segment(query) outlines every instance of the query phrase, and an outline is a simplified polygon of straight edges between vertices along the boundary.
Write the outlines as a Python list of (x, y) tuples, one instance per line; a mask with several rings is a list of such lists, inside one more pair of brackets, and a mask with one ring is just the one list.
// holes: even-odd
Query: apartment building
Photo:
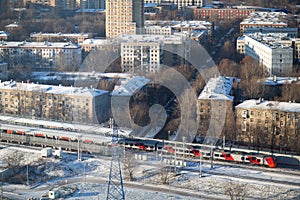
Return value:
[(46, 41), (51, 42), (64, 42), (81, 43), (85, 40), (93, 37), (93, 34), (89, 33), (68, 33), (70, 34), (64, 33), (31, 33), (30, 36), (31, 41), (38, 42), (42, 42)]
[[(285, 41), (286, 34), (267, 34), (255, 33), (253, 34), (247, 34), (237, 39), (237, 51), (246, 55), (248, 55), (259, 61), (260, 64), (264, 66), (267, 74), (272, 75), (282, 76), (291, 73), (293, 70), (293, 50), (292, 46), (293, 42), (287, 38)], [(300, 56), (297, 52), (294, 56)]]
[(109, 95), (108, 91), (99, 90), (92, 88), (82, 88), (58, 86), (29, 83), (20, 83), (13, 81), (0, 82), (1, 113), (19, 115), (35, 118), (41, 118), (69, 122), (92, 123), (97, 123), (107, 121), (109, 117)]
[(120, 35), (125, 34), (132, 34), (141, 33), (143, 32), (144, 22), (144, 2), (140, 0), (112, 0), (110, 1), (106, 1), (106, 37), (109, 38), (114, 38)]
[[(216, 134), (218, 131), (222, 131), (223, 126), (221, 122), (225, 119), (227, 115), (232, 114), (234, 97), (233, 94), (233, 86), (236, 81), (233, 77), (217, 76), (219, 77), (210, 78), (206, 85), (200, 94), (197, 101), (197, 115), (199, 123), (199, 131), (201, 135), (206, 135), (209, 127), (214, 127)], [(209, 134), (214, 134), (213, 132)]]
[(188, 7), (188, 11), (193, 14), (193, 18), (199, 20), (225, 20), (244, 19), (246, 18), (252, 13), (256, 11), (254, 9), (250, 9), (238, 8), (240, 9), (234, 8), (206, 8), (208, 7), (201, 8), (194, 6), (192, 7)]
[(188, 6), (197, 6), (202, 7), (206, 5), (206, 0), (144, 0), (145, 3), (155, 3), (159, 4), (164, 3), (173, 3), (177, 5), (179, 9), (181, 9)]
[(38, 71), (50, 71), (56, 68), (64, 66), (68, 68), (77, 68), (80, 66), (82, 59), (82, 53), (81, 46), (75, 44), (64, 42), (60, 43), (40, 42), (12, 42), (0, 41), (0, 54), (3, 58), (3, 61), (7, 62), (9, 69), (18, 64), (29, 65), (33, 70)]
[(212, 36), (214, 27), (212, 23), (205, 21), (173, 21), (147, 20), (149, 21), (145, 21), (145, 34), (158, 35), (172, 35), (175, 33), (181, 33), (185, 34), (190, 38), (193, 40), (201, 42), (202, 41), (208, 36)]
[(249, 16), (240, 23), (240, 31), (241, 35), (245, 33), (246, 32), (248, 28), (261, 28), (265, 27), (280, 28), (284, 28), (288, 27), (286, 16), (288, 14), (281, 12), (252, 12)]
[[(162, 64), (170, 66), (178, 64), (182, 61), (182, 59), (189, 56), (190, 52), (190, 48), (186, 42), (186, 36), (182, 35), (172, 35), (168, 36), (162, 35), (123, 35), (121, 38), (121, 67), (124, 72), (135, 73), (139, 73), (158, 72), (161, 68)], [(178, 55), (186, 55), (181, 57)]]
[(123, 79), (122, 82), (121, 80), (119, 85), (115, 86), (115, 88), (111, 93), (111, 103), (113, 107), (112, 109), (113, 111), (113, 116), (117, 118), (117, 122), (119, 126), (130, 127), (130, 126), (134, 126), (133, 122), (132, 117), (130, 114), (129, 105), (130, 100), (134, 95), (136, 93), (141, 91), (142, 90), (146, 90), (147, 86), (146, 86), (150, 81), (150, 79), (148, 79), (143, 76), (132, 76), (134, 77)]
[(105, 0), (76, 0), (77, 2), (77, 6), (78, 4), (81, 9), (105, 9)]
[(250, 145), (261, 146), (268, 146), (271, 148), (275, 148), (283, 150), (294, 150), (298, 148), (300, 140), (299, 134), (300, 128), (300, 123), (299, 119), (300, 113), (300, 103), (268, 101), (261, 99), (257, 100), (251, 99), (252, 100), (247, 100), (240, 104), (235, 107), (236, 115), (237, 140), (245, 143)]
[(82, 44), (82, 48), (84, 52), (89, 52), (95, 49), (102, 50), (107, 50), (111, 52), (115, 52), (119, 54), (120, 48), (120, 44), (117, 40), (103, 39), (85, 39)]

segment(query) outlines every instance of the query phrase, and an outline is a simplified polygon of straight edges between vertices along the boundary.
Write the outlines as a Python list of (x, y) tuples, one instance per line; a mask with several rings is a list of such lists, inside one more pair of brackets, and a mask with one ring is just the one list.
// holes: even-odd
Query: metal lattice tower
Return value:
[(108, 185), (107, 198), (105, 199), (110, 200), (125, 200), (125, 196), (123, 186), (122, 174), (121, 169), (119, 156), (118, 137), (118, 127), (114, 122), (112, 118), (110, 121), (113, 130), (112, 139), (112, 145), (111, 149), (112, 155), (110, 170)]

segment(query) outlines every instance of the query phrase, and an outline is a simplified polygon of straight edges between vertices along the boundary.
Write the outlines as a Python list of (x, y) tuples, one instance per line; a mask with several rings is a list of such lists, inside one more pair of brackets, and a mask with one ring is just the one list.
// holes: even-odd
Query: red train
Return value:
[[(272, 168), (276, 168), (276, 161), (275, 156), (262, 154), (260, 153), (249, 152), (237, 151), (226, 151), (219, 149), (214, 149), (213, 152), (213, 159), (216, 160), (220, 160), (239, 163), (246, 163), (265, 166)], [(201, 150), (193, 148), (191, 151), (194, 156), (197, 157), (202, 156), (203, 158), (207, 158), (207, 159), (211, 157), (211, 151), (209, 150)]]

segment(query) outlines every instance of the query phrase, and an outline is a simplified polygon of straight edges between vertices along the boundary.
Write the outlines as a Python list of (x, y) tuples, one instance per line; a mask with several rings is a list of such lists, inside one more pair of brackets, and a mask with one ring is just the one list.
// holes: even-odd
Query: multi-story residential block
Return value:
[(193, 6), (194, 7), (188, 7), (188, 11), (192, 14), (194, 19), (198, 20), (202, 19), (203, 20), (228, 20), (239, 19), (243, 19), (248, 17), (250, 13), (252, 13), (256, 10), (252, 9), (248, 9), (240, 8), (241, 9), (233, 8), (205, 8), (207, 7), (201, 8), (197, 7)]
[(278, 33), (287, 34), (288, 37), (293, 38), (297, 38), (298, 34), (298, 28), (282, 28), (266, 27), (262, 27), (258, 28), (247, 28), (247, 32), (246, 30), (245, 34), (252, 34), (258, 32), (263, 33), (261, 34)]
[(73, 33), (69, 34), (63, 33), (31, 33), (30, 35), (30, 39), (35, 42), (42, 42), (46, 41), (51, 42), (68, 42), (77, 43), (81, 43), (86, 39), (92, 38), (93, 36), (93, 34), (89, 33)]
[(265, 67), (266, 71), (269, 75), (284, 75), (293, 72), (293, 52), (292, 43), (289, 39), (287, 43), (282, 42), (282, 38), (286, 37), (286, 34), (266, 34), (256, 33), (254, 34), (247, 34), (237, 40), (237, 51), (246, 55), (248, 55), (259, 61), (259, 63)]
[(244, 142), (250, 145), (263, 146), (267, 145), (272, 148), (279, 148), (283, 150), (295, 150), (298, 148), (300, 140), (299, 134), (300, 130), (300, 122), (299, 118), (300, 114), (300, 104), (298, 103), (285, 102), (267, 101), (262, 99), (256, 100), (251, 99), (243, 102), (235, 107), (236, 113), (237, 140)]
[(111, 100), (113, 115), (117, 118), (117, 122), (119, 126), (129, 127), (133, 125), (132, 117), (131, 117), (129, 108), (129, 104), (130, 100), (134, 95), (136, 93), (141, 91), (142, 90), (146, 90), (147, 86), (146, 85), (151, 81), (143, 76), (134, 76), (129, 79), (128, 78), (121, 81), (119, 85), (115, 86), (114, 90), (111, 93)]
[(66, 67), (69, 69), (75, 69), (79, 67), (81, 63), (82, 59), (82, 53), (81, 46), (74, 44), (65, 42), (63, 43), (37, 42), (10, 42), (2, 41), (0, 44), (0, 54), (3, 58), (4, 61), (8, 63), (9, 69), (18, 64), (28, 65), (32, 67), (33, 70), (38, 71), (50, 71), (56, 68), (61, 67)]
[(86, 123), (95, 123), (107, 121), (109, 117), (109, 93), (106, 91), (90, 88), (82, 88), (70, 87), (47, 85), (43, 85), (31, 83), (19, 83), (12, 81), (0, 82), (1, 113), (28, 116), (35, 118), (40, 118), (63, 121)]
[(181, 9), (188, 6), (197, 6), (202, 7), (206, 5), (206, 0), (144, 0), (145, 3), (155, 3), (159, 4), (169, 2), (167, 3), (172, 3), (177, 4), (179, 9)]
[(243, 34), (247, 31), (248, 28), (260, 28), (265, 27), (280, 28), (284, 28), (288, 27), (288, 25), (286, 21), (286, 15), (288, 14), (281, 12), (252, 12), (249, 16), (240, 23), (240, 33)]
[(125, 34), (132, 34), (141, 33), (143, 32), (144, 20), (144, 1), (138, 0), (112, 0), (110, 1), (106, 1), (106, 37), (109, 38), (114, 38), (120, 35)]
[[(197, 116), (199, 120), (199, 131), (201, 135), (206, 135), (207, 132), (210, 126), (214, 126), (215, 132), (223, 130), (218, 130), (223, 128), (221, 122), (225, 119), (227, 115), (232, 115), (234, 97), (233, 96), (233, 86), (236, 80), (232, 77), (217, 76), (219, 77), (210, 78), (203, 90), (200, 94), (197, 101)], [(214, 134), (213, 132), (209, 134)]]
[(117, 42), (119, 41), (107, 39), (85, 39), (82, 44), (82, 48), (84, 52), (89, 52), (95, 49), (102, 50), (108, 50), (111, 52), (115, 52), (119, 54), (120, 48), (120, 43)]
[(171, 21), (149, 20), (145, 22), (145, 32), (146, 34), (157, 35), (171, 35), (175, 33), (183, 33), (185, 34), (192, 39), (201, 42), (208, 34), (208, 36), (212, 36), (214, 27), (212, 23), (205, 21)]
[(80, 9), (105, 9), (105, 0), (75, 0), (77, 1), (77, 5), (79, 5)]
[[(125, 35), (121, 37), (121, 66), (124, 72), (137, 73), (158, 72), (161, 68), (162, 64), (170, 66), (180, 64), (181, 60), (188, 57), (190, 53), (190, 48), (186, 42), (186, 36), (182, 35), (172, 35), (168, 36), (162, 35)], [(168, 51), (171, 54), (167, 58), (168, 53)], [(178, 55), (186, 55), (181, 57)], [(177, 55), (173, 54), (175, 51)]]
[(45, 6), (54, 7), (58, 5), (58, 4), (57, 0), (23, 0), (24, 5), (28, 4), (32, 4)]

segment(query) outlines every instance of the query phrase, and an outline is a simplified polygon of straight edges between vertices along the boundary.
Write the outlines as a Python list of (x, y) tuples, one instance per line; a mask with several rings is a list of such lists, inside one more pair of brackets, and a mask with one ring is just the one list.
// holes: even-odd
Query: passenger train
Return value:
[[(176, 146), (176, 142), (161, 140), (140, 138), (125, 136), (123, 135), (119, 140), (119, 145), (124, 148), (129, 149), (133, 149), (143, 151), (157, 151), (172, 155), (173, 154), (189, 159), (199, 159), (200, 157), (204, 159), (211, 159), (239, 163), (258, 165), (272, 168), (276, 168), (276, 157), (274, 156), (255, 152), (244, 149), (240, 151), (234, 151), (221, 149), (214, 147), (210, 148), (206, 145), (192, 143)], [(65, 130), (57, 130), (16, 125), (2, 124), (0, 127), (2, 133), (18, 135), (24, 135), (34, 137), (44, 138), (74, 142), (78, 142), (79, 134), (77, 131)], [(80, 140), (84, 143), (99, 145), (104, 141), (106, 142), (110, 141), (111, 134), (107, 134), (106, 131), (102, 134), (80, 134), (83, 136)]]

